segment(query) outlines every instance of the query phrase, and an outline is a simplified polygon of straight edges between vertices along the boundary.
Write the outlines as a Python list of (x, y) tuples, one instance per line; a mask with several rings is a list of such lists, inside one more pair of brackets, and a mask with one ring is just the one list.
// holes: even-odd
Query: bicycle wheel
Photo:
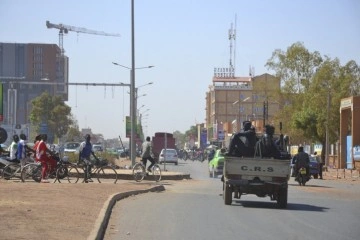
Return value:
[(161, 180), (161, 169), (159, 165), (155, 164), (152, 169), (152, 173), (155, 181), (158, 182)]
[(41, 164), (37, 163), (31, 163), (24, 166), (21, 172), (21, 178), (22, 182), (34, 181), (39, 182), (41, 181), (41, 173), (42, 169)]
[(63, 181), (67, 181), (69, 183), (77, 183), (79, 179), (80, 174), (76, 166), (67, 166), (66, 165), (59, 167), (57, 170), (56, 177), (59, 182)]
[(94, 177), (97, 177), (97, 172), (99, 168), (98, 168), (94, 166), (91, 167), (91, 171), (90, 174), (85, 172), (88, 170), (86, 170), (86, 166), (81, 166), (79, 168), (77, 167), (78, 172), (79, 170), (79, 176), (80, 182), (84, 183), (86, 182), (86, 178), (91, 179)]
[(97, 179), (99, 183), (103, 182), (107, 179), (115, 184), (117, 181), (117, 173), (114, 167), (110, 166), (104, 166), (102, 167), (101, 167), (97, 170), (96, 175)]
[(140, 163), (136, 163), (133, 168), (133, 172), (134, 180), (138, 182), (142, 181), (144, 178), (146, 171), (145, 173), (145, 169), (144, 166)]
[(2, 175), (4, 179), (9, 180), (13, 177), (14, 177), (17, 172), (19, 171), (20, 167), (20, 165), (16, 163), (15, 164), (11, 163), (13, 164), (9, 164), (5, 167), (3, 169)]

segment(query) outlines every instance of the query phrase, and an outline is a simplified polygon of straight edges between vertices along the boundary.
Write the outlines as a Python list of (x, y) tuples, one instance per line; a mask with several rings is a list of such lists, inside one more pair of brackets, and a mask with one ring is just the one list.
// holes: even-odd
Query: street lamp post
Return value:
[(238, 100), (232, 103), (234, 105), (238, 104), (238, 116), (237, 118), (239, 122), (237, 125), (237, 127), (238, 125), (240, 130), (241, 125), (241, 118), (240, 113), (241, 111), (240, 106), (241, 108), (241, 103), (242, 103), (249, 100), (251, 98), (249, 97), (246, 98), (242, 100)]
[(328, 89), (327, 100), (327, 113), (326, 126), (326, 130), (325, 149), (325, 166), (327, 167), (329, 164), (329, 120), (330, 102), (330, 89)]
[[(141, 67), (135, 68), (134, 59), (134, 29), (133, 9), (134, 11), (133, 0), (132, 2), (132, 56), (132, 66), (131, 68), (117, 63), (116, 62), (112, 62), (114, 65), (122, 67), (130, 70), (130, 119), (131, 123), (130, 144), (130, 155), (132, 167), (135, 165), (136, 152), (135, 151), (135, 136), (136, 116), (136, 102), (137, 88), (135, 88), (135, 70), (138, 69), (152, 68), (155, 66), (149, 65), (151, 66)], [(144, 85), (152, 84), (152, 81), (151, 83), (146, 84)]]

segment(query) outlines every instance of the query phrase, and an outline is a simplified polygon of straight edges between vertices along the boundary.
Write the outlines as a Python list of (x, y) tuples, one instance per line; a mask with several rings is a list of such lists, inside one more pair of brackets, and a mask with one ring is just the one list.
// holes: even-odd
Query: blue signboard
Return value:
[(201, 131), (200, 139), (200, 143), (201, 149), (207, 148), (206, 147), (207, 143), (207, 131), (208, 130), (204, 129)]
[(347, 169), (351, 169), (353, 168), (352, 153), (352, 136), (350, 135), (351, 136), (347, 136), (346, 143), (347, 148), (346, 149)]
[(39, 131), (40, 129), (40, 134), (48, 134), (48, 124), (46, 123), (42, 123), (40, 124), (40, 128)]

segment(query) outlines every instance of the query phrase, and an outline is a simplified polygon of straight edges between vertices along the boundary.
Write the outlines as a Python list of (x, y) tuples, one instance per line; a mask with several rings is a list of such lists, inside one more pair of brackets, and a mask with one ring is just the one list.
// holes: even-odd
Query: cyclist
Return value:
[(18, 159), (16, 158), (17, 146), (19, 141), (19, 137), (16, 133), (14, 136), (13, 134), (13, 140), (11, 144), (8, 148), (7, 150), (9, 154), (9, 157), (6, 159), (10, 161), (15, 161)]
[(99, 161), (99, 160), (94, 153), (92, 149), (92, 145), (90, 141), (91, 140), (91, 136), (88, 134), (86, 134), (85, 137), (85, 141), (80, 144), (79, 151), (79, 163), (82, 162), (86, 163), (85, 164), (85, 183), (92, 182), (94, 181), (91, 178), (91, 165), (90, 157), (91, 155), (95, 158), (98, 163)]
[(52, 154), (52, 153), (47, 147), (46, 143), (47, 139), (47, 135), (46, 134), (42, 134), (41, 136), (40, 134), (40, 141), (39, 141), (35, 144), (36, 148), (36, 160), (40, 162), (41, 162), (42, 167), (41, 180), (42, 183), (49, 183), (48, 179), (47, 181), (48, 163), (50, 167), (50, 171), (54, 170), (56, 167), (56, 161), (52, 158), (51, 158), (46, 154), (48, 153)]
[(21, 135), (20, 133), (20, 139), (18, 143), (17, 150), (17, 159), (20, 160), (21, 167), (22, 169), (25, 164), (27, 156), (27, 152), (28, 150), (32, 151), (31, 150), (26, 144), (27, 144), (27, 139), (26, 135), (22, 133)]
[(147, 169), (150, 173), (151, 171), (151, 169), (155, 163), (155, 161), (153, 157), (151, 156), (153, 155), (152, 150), (152, 145), (150, 139), (149, 135), (147, 138), (146, 136), (146, 140), (142, 145), (142, 156), (141, 154), (143, 164), (146, 169), (147, 160), (149, 160), (151, 163), (149, 167)]

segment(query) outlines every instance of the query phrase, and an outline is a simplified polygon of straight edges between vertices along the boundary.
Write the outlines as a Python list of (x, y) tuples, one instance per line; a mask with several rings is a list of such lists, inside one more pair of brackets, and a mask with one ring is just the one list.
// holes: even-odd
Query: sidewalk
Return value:
[[(190, 174), (179, 172), (163, 171), (163, 169), (161, 169), (161, 180), (179, 180), (190, 179)], [(134, 180), (133, 176), (132, 171), (131, 169), (116, 169), (117, 175), (118, 175), (118, 179), (129, 180)], [(147, 180), (151, 181), (152, 179), (152, 175), (150, 174), (147, 176), (145, 176), (144, 180)]]
[(323, 176), (329, 177), (332, 178), (341, 179), (356, 180), (360, 180), (360, 174), (359, 170), (345, 169), (328, 168), (324, 171), (323, 172)]

